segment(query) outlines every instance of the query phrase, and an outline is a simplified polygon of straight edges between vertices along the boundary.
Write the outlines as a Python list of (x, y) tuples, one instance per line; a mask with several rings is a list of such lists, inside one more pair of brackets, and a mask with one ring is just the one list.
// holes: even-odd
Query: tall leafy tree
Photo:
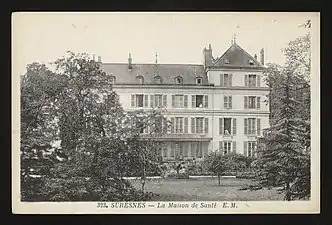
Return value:
[(288, 201), (296, 199), (304, 199), (310, 197), (310, 100), (310, 92), (308, 78), (310, 75), (310, 46), (310, 39), (306, 36), (293, 40), (285, 50), (286, 62), (285, 66), (281, 66), (274, 64), (270, 64), (265, 72), (268, 85), (270, 86), (271, 91), (269, 96), (271, 109), (270, 122), (270, 128), (265, 132), (264, 137), (260, 139), (259, 158), (253, 163), (258, 169), (259, 187), (281, 187), (280, 192), (284, 194), (284, 199)]

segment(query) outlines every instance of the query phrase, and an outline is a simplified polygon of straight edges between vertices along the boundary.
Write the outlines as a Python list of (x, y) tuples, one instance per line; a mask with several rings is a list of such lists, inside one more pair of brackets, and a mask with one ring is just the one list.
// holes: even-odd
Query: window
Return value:
[(236, 118), (219, 118), (219, 134), (222, 135), (226, 135), (224, 136), (231, 135), (236, 135)]
[(198, 77), (197, 79), (196, 77), (196, 84), (202, 84), (202, 78)]
[(154, 79), (154, 83), (159, 84), (163, 83), (162, 82), (161, 77), (159, 76), (155, 76)]
[(143, 84), (144, 82), (144, 78), (141, 76), (137, 76), (136, 80), (137, 80), (139, 84)]
[(260, 75), (255, 75), (251, 74), (249, 75), (245, 75), (245, 86), (248, 87), (260, 87)]
[(183, 82), (183, 81), (182, 77), (176, 77), (175, 80), (176, 84), (182, 84)]
[(224, 155), (225, 155), (231, 152), (231, 143), (233, 142), (225, 141), (223, 142), (223, 146), (222, 150)]
[(224, 108), (227, 109), (231, 109), (232, 107), (232, 96), (224, 96)]
[(224, 118), (224, 134), (226, 135), (230, 135), (231, 133), (231, 118)]
[(245, 118), (244, 123), (245, 135), (260, 135), (260, 119), (250, 118)]
[(254, 64), (253, 60), (249, 60), (249, 64), (251, 65), (255, 65)]
[(183, 117), (176, 117), (175, 120), (175, 133), (183, 133)]
[(232, 86), (232, 74), (221, 74), (220, 77), (220, 86), (222, 86), (227, 87)]
[(261, 98), (257, 96), (258, 97), (254, 96), (245, 96), (244, 99), (244, 108), (255, 108), (259, 109), (260, 107), (260, 103), (261, 99), (260, 101)]
[(228, 59), (226, 58), (225, 57), (224, 62), (225, 64), (229, 64), (230, 63)]
[(162, 95), (154, 95), (154, 100), (155, 102), (154, 103), (155, 107), (162, 107), (163, 106)]
[(172, 104), (173, 108), (183, 108), (184, 106), (184, 95), (172, 95)]
[(250, 96), (248, 97), (249, 101), (249, 106), (248, 104), (249, 108), (256, 108), (256, 97)]
[(110, 83), (113, 84), (114, 84), (116, 80), (115, 76), (111, 76), (110, 79)]
[(192, 95), (192, 108), (208, 108), (208, 95)]
[(196, 154), (197, 158), (202, 158), (203, 154), (203, 144), (201, 142), (197, 142)]
[(256, 87), (256, 75), (249, 75), (248, 86), (251, 87)]
[(132, 95), (131, 98), (131, 106), (134, 107), (148, 107), (148, 95), (138, 94), (134, 95)]
[(247, 149), (248, 147), (247, 152), (247, 156), (250, 157), (254, 157), (255, 155), (256, 146), (256, 142), (255, 142), (249, 141), (251, 142), (247, 142)]
[(196, 118), (196, 128), (195, 133), (203, 133), (203, 118)]
[(196, 108), (202, 108), (203, 106), (203, 95), (196, 95)]

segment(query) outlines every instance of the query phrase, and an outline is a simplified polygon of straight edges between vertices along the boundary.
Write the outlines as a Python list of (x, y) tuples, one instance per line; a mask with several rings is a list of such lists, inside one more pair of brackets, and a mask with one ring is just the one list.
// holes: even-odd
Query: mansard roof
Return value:
[(133, 84), (137, 83), (136, 77), (140, 75), (144, 78), (144, 84), (154, 84), (154, 78), (160, 76), (163, 84), (176, 84), (175, 78), (179, 76), (183, 77), (183, 85), (196, 85), (196, 77), (202, 77), (202, 85), (208, 85), (208, 80), (203, 65), (191, 64), (133, 64), (131, 69), (128, 68), (128, 63), (102, 63), (102, 69), (103, 71), (116, 77), (116, 83), (121, 84)]
[(260, 62), (253, 57), (247, 52), (243, 49), (237, 44), (233, 43), (228, 50), (218, 58), (212, 66), (213, 67), (234, 68), (246, 68), (263, 69), (264, 67)]

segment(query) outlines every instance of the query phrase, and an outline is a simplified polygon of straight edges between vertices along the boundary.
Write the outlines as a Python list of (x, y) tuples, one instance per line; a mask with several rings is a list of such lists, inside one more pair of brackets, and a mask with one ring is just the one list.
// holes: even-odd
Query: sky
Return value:
[(27, 64), (34, 62), (49, 63), (64, 55), (66, 51), (83, 52), (96, 55), (96, 59), (100, 55), (103, 62), (127, 62), (129, 52), (132, 56), (133, 63), (154, 63), (156, 51), (158, 55), (158, 63), (180, 63), (203, 64), (203, 49), (211, 43), (213, 56), (218, 57), (230, 47), (233, 35), (236, 34), (236, 43), (251, 54), (257, 54), (259, 59), (259, 52), (262, 47), (265, 51), (265, 62), (274, 62), (280, 64), (284, 64), (284, 57), (281, 51), (292, 40), (307, 33), (314, 28), (314, 23), (311, 29), (297, 27), (308, 19), (317, 20), (317, 13), (309, 12), (296, 12), (272, 13), (268, 12), (256, 13), (223, 13), (219, 12), (211, 13), (183, 13), (179, 12), (167, 13), (128, 13), (122, 12), (114, 13), (49, 13), (33, 13), (26, 12), (24, 13), (14, 13), (12, 17), (13, 39), (12, 43), (13, 65), (17, 73), (23, 74)]

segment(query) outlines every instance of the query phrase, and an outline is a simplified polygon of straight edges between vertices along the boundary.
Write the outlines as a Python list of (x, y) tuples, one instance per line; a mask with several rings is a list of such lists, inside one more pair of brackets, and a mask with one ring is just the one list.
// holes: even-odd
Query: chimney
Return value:
[(257, 54), (254, 55), (255, 60), (257, 60)]
[(262, 48), (260, 52), (260, 60), (261, 64), (265, 65), (264, 64), (264, 48)]
[(204, 48), (203, 52), (204, 56), (204, 67), (206, 68), (212, 65), (213, 61), (212, 63), (213, 58), (212, 57), (212, 51), (211, 44), (209, 44), (209, 49)]
[(93, 61), (95, 61), (95, 54), (93, 54)]
[(131, 70), (132, 68), (132, 62), (131, 53), (129, 53), (128, 62), (128, 69)]
[(101, 60), (101, 56), (98, 56), (98, 62), (101, 63), (102, 61)]

